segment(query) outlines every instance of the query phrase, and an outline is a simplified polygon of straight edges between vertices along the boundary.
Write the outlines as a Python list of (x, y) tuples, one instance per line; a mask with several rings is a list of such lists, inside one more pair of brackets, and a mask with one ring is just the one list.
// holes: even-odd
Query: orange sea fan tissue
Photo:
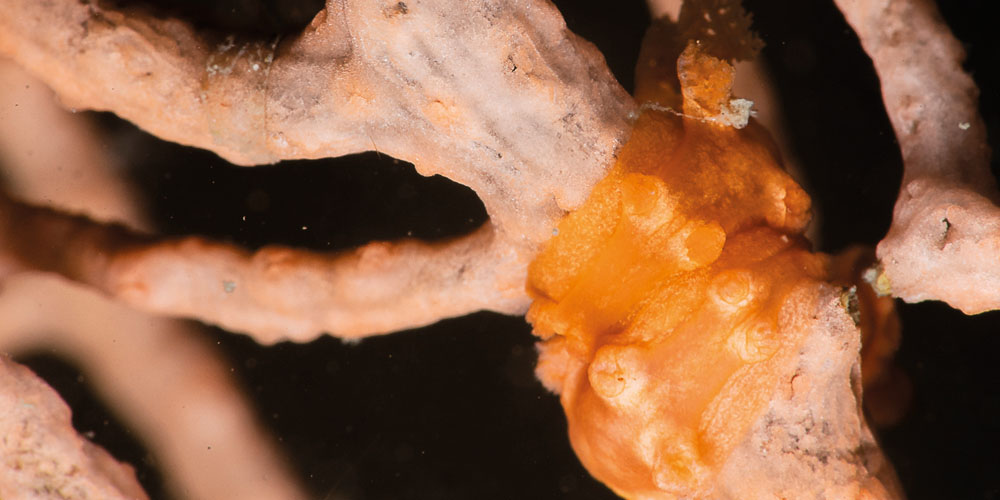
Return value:
[(529, 268), (528, 290), (534, 299), (528, 317), (541, 341), (537, 374), (546, 386), (561, 395), (574, 448), (589, 471), (622, 496), (634, 499), (709, 492), (713, 476), (767, 404), (775, 373), (800, 343), (794, 328), (783, 327), (782, 306), (794, 289), (826, 279), (827, 258), (812, 252), (801, 234), (809, 219), (810, 199), (783, 169), (766, 133), (755, 124), (739, 129), (713, 121), (712, 112), (727, 108), (733, 73), (729, 65), (704, 54), (692, 43), (677, 61), (685, 114), (652, 105), (639, 118), (611, 173), (597, 184), (585, 204), (562, 221), (556, 234)]

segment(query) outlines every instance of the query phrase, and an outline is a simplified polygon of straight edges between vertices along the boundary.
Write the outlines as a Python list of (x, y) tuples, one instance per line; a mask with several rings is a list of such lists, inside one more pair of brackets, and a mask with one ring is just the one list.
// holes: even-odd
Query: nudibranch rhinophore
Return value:
[[(812, 310), (788, 304), (818, 295), (808, 290), (829, 290), (829, 258), (812, 252), (803, 232), (810, 218), (810, 198), (781, 167), (779, 154), (765, 131), (753, 121), (747, 123), (745, 102), (732, 99), (733, 67), (707, 54), (692, 41), (677, 60), (676, 74), (648, 56), (640, 64), (637, 98), (645, 103), (628, 142), (622, 148), (610, 173), (594, 187), (585, 203), (562, 220), (556, 233), (529, 268), (528, 291), (534, 300), (527, 316), (540, 340), (537, 375), (546, 387), (559, 395), (568, 418), (571, 443), (588, 471), (625, 498), (726, 498), (716, 487), (716, 477), (775, 395), (778, 377), (786, 377), (804, 342), (803, 323)], [(836, 490), (858, 498), (891, 498), (895, 487), (873, 479)], [(680, 89), (664, 83), (663, 74), (680, 80)], [(785, 498), (777, 492), (761, 492), (761, 498)], [(861, 419), (858, 432), (871, 438)]]

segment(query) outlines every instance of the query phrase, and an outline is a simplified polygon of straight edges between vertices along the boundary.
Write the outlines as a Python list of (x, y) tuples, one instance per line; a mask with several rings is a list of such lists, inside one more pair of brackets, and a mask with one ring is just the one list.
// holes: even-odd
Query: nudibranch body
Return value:
[(704, 54), (692, 43), (678, 61), (684, 113), (649, 105), (636, 121), (632, 134), (608, 176), (597, 184), (585, 204), (565, 218), (529, 270), (528, 289), (534, 300), (528, 316), (540, 341), (537, 374), (546, 386), (558, 394), (566, 411), (572, 444), (589, 472), (626, 498), (711, 498), (713, 476), (766, 405), (774, 386), (774, 375), (795, 353), (801, 335), (791, 324), (786, 305), (796, 291), (827, 279), (827, 258), (810, 252), (802, 233), (809, 219), (810, 198), (781, 167), (779, 157), (765, 131), (752, 122), (742, 130), (711, 118), (723, 116), (731, 103), (732, 67)]

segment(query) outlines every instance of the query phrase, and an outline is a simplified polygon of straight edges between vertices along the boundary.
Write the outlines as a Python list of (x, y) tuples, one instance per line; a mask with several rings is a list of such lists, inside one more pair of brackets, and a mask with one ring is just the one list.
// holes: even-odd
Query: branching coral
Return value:
[[(381, 317), (391, 314), (383, 308), (399, 307), (402, 320), (353, 328), (322, 321), (304, 326), (282, 325), (287, 334), (302, 340), (327, 331), (336, 334), (383, 333), (481, 309), (485, 303), (462, 304), (464, 298), (485, 293), (493, 296), (488, 309), (514, 313), (526, 307), (521, 270), (563, 212), (578, 205), (627, 131), (626, 116), (632, 105), (591, 46), (564, 29), (562, 19), (550, 4), (535, 1), (520, 7), (454, 2), (400, 7), (396, 4), (331, 3), (298, 38), (270, 48), (201, 36), (182, 23), (71, 2), (48, 5), (8, 2), (7, 9), (18, 13), (1, 26), (0, 51), (10, 54), (31, 71), (44, 76), (66, 102), (77, 107), (111, 110), (166, 139), (210, 149), (237, 163), (266, 163), (281, 159), (338, 156), (374, 148), (414, 164), (424, 175), (441, 174), (474, 189), (483, 199), (493, 224), (484, 232), (497, 234), (456, 241), (454, 248), (442, 251), (433, 268), (421, 263), (429, 253), (409, 247), (398, 253), (372, 249), (369, 256), (382, 255), (376, 268), (415, 267), (447, 281), (416, 288), (403, 276), (390, 286), (417, 298), (432, 289), (446, 294), (434, 302), (444, 310), (422, 313), (397, 294), (382, 298)], [(470, 266), (453, 255), (468, 252), (471, 243), (486, 261), (477, 271), (489, 273), (472, 294), (462, 284), (449, 288)], [(222, 276), (229, 260), (241, 261), (240, 254), (219, 257), (210, 273)], [(211, 322), (216, 303), (202, 310), (184, 312)], [(46, 18), (44, 25), (37, 28), (15, 21), (19, 18)], [(182, 296), (181, 290), (165, 290), (161, 297)], [(226, 325), (249, 333), (252, 325)], [(545, 180), (554, 175), (562, 179), (557, 185)], [(265, 318), (261, 330), (275, 331)], [(281, 301), (280, 293), (262, 301)]]
[[(63, 1), (42, 29), (8, 21), (0, 31), (0, 48), (45, 77), (71, 105), (112, 110), (165, 137), (205, 147), (242, 163), (340, 154), (373, 148), (414, 162), (423, 173), (442, 173), (474, 188), (482, 198), (493, 222), (470, 236), (447, 243), (374, 244), (356, 254), (327, 255), (287, 249), (266, 249), (256, 254), (200, 239), (153, 239), (5, 200), (5, 270), (47, 269), (96, 285), (145, 309), (191, 316), (247, 332), (268, 343), (283, 338), (308, 339), (324, 331), (350, 338), (391, 331), (482, 308), (508, 312), (522, 311), (528, 302), (521, 288), (525, 267), (565, 211), (579, 206), (627, 134), (628, 116), (636, 107), (613, 81), (592, 49), (564, 30), (557, 12), (540, 2), (522, 10), (479, 8), (479, 3), (435, 4), (390, 2), (376, 7), (333, 2), (300, 38), (280, 41), (248, 42), (199, 34), (178, 21), (162, 21), (137, 11), (118, 11)], [(775, 398), (753, 411), (788, 416), (814, 405), (855, 410), (856, 389), (847, 383), (857, 345), (847, 342), (835, 367), (810, 365), (810, 373), (845, 382), (837, 393), (818, 383)], [(733, 484), (760, 463), (752, 452), (780, 442), (773, 432), (795, 441), (813, 438), (804, 412), (799, 419), (748, 429), (750, 448), (730, 447), (730, 466), (708, 459), (721, 480)], [(854, 331), (842, 316), (820, 315), (836, 338), (848, 339)], [(357, 290), (345, 295), (325, 278), (346, 276)], [(7, 2), (24, 19), (38, 18), (31, 3)], [(185, 266), (199, 267), (199, 295), (190, 294), (189, 275)], [(826, 353), (835, 346), (805, 342), (802, 351)], [(809, 445), (793, 461), (805, 465), (818, 449)], [(861, 422), (855, 421), (853, 439), (871, 442)], [(826, 311), (839, 311), (839, 301), (822, 299)], [(804, 367), (811, 358), (774, 360)], [(756, 471), (763, 478), (789, 464)], [(69, 248), (40, 252), (64, 240)], [(71, 248), (86, 248), (95, 253), (79, 255)], [(761, 483), (743, 483), (744, 488), (765, 488)], [(752, 490), (730, 492), (745, 498)]]
[[(50, 350), (77, 364), (88, 379), (95, 380), (103, 398), (118, 410), (120, 417), (146, 441), (170, 474), (171, 489), (181, 496), (204, 498), (245, 497), (282, 499), (305, 498), (266, 436), (258, 428), (246, 401), (235, 386), (219, 354), (205, 343), (201, 330), (183, 322), (153, 317), (124, 306), (84, 288), (43, 273), (19, 273), (5, 280), (0, 299), (0, 351), (19, 356)], [(117, 159), (98, 148), (99, 141), (87, 120), (59, 109), (47, 88), (9, 63), (0, 66), (5, 114), (6, 139), (17, 139), (0, 147), (7, 187), (34, 201), (44, 201), (53, 206), (71, 208), (102, 220), (116, 220), (138, 229), (147, 226), (121, 177), (114, 172)], [(169, 346), (171, 356), (161, 356), (164, 346)], [(215, 452), (206, 452), (205, 442), (215, 447)], [(57, 148), (38, 147), (56, 142)], [(160, 388), (150, 392), (151, 383)]]
[(985, 125), (978, 112), (978, 92), (971, 78), (961, 68), (965, 53), (928, 1), (843, 1), (837, 3), (859, 36), (884, 83), (882, 87), (885, 104), (902, 151), (905, 168), (901, 192), (894, 211), (894, 223), (878, 250), (887, 292), (909, 301), (941, 300), (969, 314), (1000, 308), (1000, 280), (994, 265), (1000, 255), (1000, 211), (995, 204), (997, 200), (996, 182), (989, 173), (990, 150), (987, 146)]

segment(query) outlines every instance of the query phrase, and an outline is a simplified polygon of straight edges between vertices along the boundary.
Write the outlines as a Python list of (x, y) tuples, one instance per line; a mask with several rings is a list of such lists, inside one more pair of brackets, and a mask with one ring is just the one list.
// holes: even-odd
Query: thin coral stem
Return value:
[(858, 35), (880, 78), (885, 106), (899, 141), (905, 165), (904, 184), (917, 178), (931, 176), (963, 184), (978, 184), (987, 189), (995, 185), (988, 171), (989, 151), (986, 145), (986, 130), (978, 111), (978, 90), (973, 80), (962, 68), (966, 52), (941, 18), (933, 2), (928, 0), (837, 0), (837, 4)]
[(346, 339), (393, 332), (484, 309), (508, 313), (522, 312), (528, 304), (521, 280), (526, 273), (519, 248), (506, 242), (488, 225), (470, 235), (441, 243), (426, 243), (410, 240), (393, 243), (373, 243), (356, 250), (326, 254), (280, 247), (267, 247), (254, 252), (197, 237), (157, 240), (132, 233), (127, 229), (16, 202), (0, 196), (0, 275), (23, 270), (49, 271), (94, 287), (140, 309), (170, 315), (194, 318), (232, 330), (251, 334), (258, 341), (268, 343), (289, 339), (304, 341), (326, 332)]
[(39, 350), (52, 351), (76, 364), (94, 385), (97, 391), (150, 447), (165, 472), (171, 489), (190, 499), (229, 499), (247, 498), (285, 500), (306, 498), (282, 459), (254, 420), (250, 407), (236, 386), (222, 358), (200, 336), (200, 332), (186, 324), (154, 317), (110, 301), (94, 292), (52, 276), (22, 273), (5, 281), (4, 293), (0, 296), (0, 350), (21, 354)]

